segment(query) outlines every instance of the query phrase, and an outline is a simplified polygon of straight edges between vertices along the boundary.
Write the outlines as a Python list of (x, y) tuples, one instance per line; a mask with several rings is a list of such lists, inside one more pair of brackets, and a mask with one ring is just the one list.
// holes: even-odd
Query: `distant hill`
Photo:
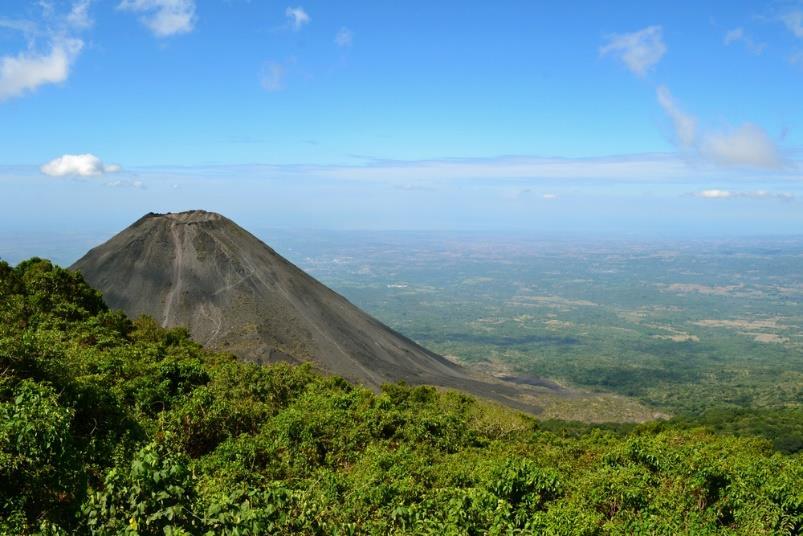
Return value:
[[(383, 383), (402, 380), (414, 385), (427, 384), (465, 390), (536, 414), (539, 408), (531, 401), (538, 392), (530, 385), (477, 375), (422, 347), (367, 314), (295, 266), (250, 233), (220, 214), (198, 210), (180, 213), (148, 214), (80, 259), (70, 268), (79, 271), (91, 285), (102, 292), (108, 305), (134, 317), (144, 314), (154, 317), (164, 327), (187, 326), (194, 339), (210, 348), (231, 352), (242, 359), (260, 363), (281, 361), (296, 362), (314, 361), (323, 370), (376, 389)], [(556, 384), (538, 388), (562, 391)]]

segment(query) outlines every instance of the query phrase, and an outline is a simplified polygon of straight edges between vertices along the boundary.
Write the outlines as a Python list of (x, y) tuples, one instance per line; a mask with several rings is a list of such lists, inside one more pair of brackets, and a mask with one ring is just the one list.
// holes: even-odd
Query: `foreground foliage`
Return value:
[(120, 313), (107, 310), (99, 294), (85, 285), (80, 277), (36, 258), (13, 268), (0, 262), (0, 533), (5, 534), (365, 534), (610, 534), (799, 534), (803, 528), (803, 457), (776, 452), (766, 439), (723, 435), (666, 425), (644, 426), (625, 433), (600, 429), (561, 434), (519, 414), (452, 392), (439, 392), (431, 388), (387, 385), (379, 396), (337, 378), (320, 376), (307, 366), (255, 366), (202, 350), (183, 329), (163, 330), (147, 317), (131, 322)]

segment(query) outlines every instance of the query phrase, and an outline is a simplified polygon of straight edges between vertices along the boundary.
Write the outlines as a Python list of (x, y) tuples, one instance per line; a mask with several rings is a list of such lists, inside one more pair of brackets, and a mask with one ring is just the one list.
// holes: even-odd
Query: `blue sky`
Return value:
[(692, 234), (800, 234), (803, 229), (803, 105), (803, 4), (788, 2), (573, 2), (287, 2), (247, 0), (3, 0), (0, 17), (0, 229), (117, 229), (145, 212), (203, 208), (220, 211), (246, 224), (277, 227), (384, 229), (523, 229), (537, 231)]

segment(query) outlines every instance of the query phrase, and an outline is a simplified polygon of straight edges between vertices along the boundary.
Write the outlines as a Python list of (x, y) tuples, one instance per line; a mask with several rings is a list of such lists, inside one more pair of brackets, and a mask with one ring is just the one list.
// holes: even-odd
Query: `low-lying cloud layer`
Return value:
[(416, 160), (392, 160), (382, 159), (336, 164), (257, 164), (235, 165), (178, 166), (139, 168), (138, 172), (151, 176), (172, 177), (203, 177), (223, 180), (235, 177), (252, 180), (270, 180), (296, 182), (307, 180), (339, 180), (353, 182), (431, 185), (443, 184), (452, 181), (513, 181), (546, 182), (564, 185), (663, 184), (690, 184), (694, 185), (751, 183), (756, 184), (803, 184), (803, 175), (793, 160), (787, 167), (775, 169), (763, 169), (718, 166), (677, 153), (643, 153), (639, 154), (568, 158), (526, 156), (505, 156), (481, 158), (451, 158)]
[(747, 192), (716, 189), (708, 189), (693, 193), (695, 197), (706, 199), (733, 199), (735, 198), (779, 200), (784, 201), (789, 201), (795, 198), (793, 194), (786, 192), (772, 192), (764, 190), (746, 191)]

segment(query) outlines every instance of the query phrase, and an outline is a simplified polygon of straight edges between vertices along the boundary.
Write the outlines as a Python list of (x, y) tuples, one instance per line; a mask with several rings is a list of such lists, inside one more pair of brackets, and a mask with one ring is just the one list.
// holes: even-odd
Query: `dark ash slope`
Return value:
[(476, 375), (427, 350), (373, 318), (286, 260), (265, 244), (230, 220), (218, 214), (202, 211), (180, 213), (148, 214), (105, 243), (91, 250), (70, 268), (81, 272), (88, 282), (102, 292), (109, 306), (124, 310), (129, 316), (150, 315), (166, 326), (187, 326), (195, 340), (211, 348), (231, 352), (243, 359), (259, 362), (285, 360), (298, 362), (311, 360), (327, 371), (374, 388), (385, 382), (403, 380), (412, 384), (428, 384), (465, 390), (531, 412), (538, 408), (523, 399), (536, 394), (527, 387)]

